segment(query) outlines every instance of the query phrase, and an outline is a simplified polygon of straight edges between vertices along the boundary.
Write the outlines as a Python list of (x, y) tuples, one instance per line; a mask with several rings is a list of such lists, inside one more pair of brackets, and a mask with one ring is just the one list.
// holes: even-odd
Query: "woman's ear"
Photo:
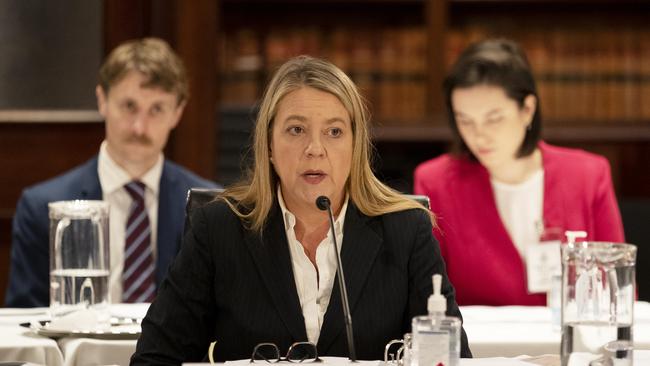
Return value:
[(537, 98), (534, 94), (530, 94), (525, 97), (525, 98), (523, 102), (522, 111), (524, 114), (526, 118), (525, 119), (528, 124), (532, 123), (532, 119), (536, 111), (537, 107)]
[(529, 110), (531, 115), (534, 114), (535, 111), (537, 107), (537, 98), (534, 94), (530, 94), (526, 96), (524, 100), (523, 105), (524, 108)]

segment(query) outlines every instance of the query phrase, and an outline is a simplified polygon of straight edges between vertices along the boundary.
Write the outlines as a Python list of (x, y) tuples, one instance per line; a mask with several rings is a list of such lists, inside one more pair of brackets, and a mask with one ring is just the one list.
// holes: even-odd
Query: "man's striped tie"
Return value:
[(124, 186), (131, 197), (132, 201), (126, 225), (125, 239), (124, 266), (122, 277), (123, 283), (122, 301), (126, 303), (151, 302), (155, 295), (155, 283), (154, 278), (155, 272), (151, 244), (151, 228), (144, 200), (145, 186), (142, 182), (134, 181)]

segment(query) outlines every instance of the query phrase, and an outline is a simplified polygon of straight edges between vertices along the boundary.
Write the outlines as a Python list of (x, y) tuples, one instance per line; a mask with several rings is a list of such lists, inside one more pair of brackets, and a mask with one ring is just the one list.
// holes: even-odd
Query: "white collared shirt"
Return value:
[[(307, 333), (308, 340), (317, 345), (324, 316), (328, 307), (337, 270), (336, 254), (331, 235), (331, 230), (329, 230), (326, 238), (316, 247), (316, 263), (318, 272), (306, 254), (302, 245), (296, 238), (294, 229), (296, 222), (295, 216), (286, 208), (280, 188), (279, 186), (277, 191), (279, 204), (281, 208), (292, 261), (293, 273)], [(348, 203), (348, 196), (345, 201), (334, 223), (339, 251), (343, 240), (343, 226)]]
[[(98, 160), (98, 173), (102, 192), (103, 200), (110, 204), (109, 224), (110, 256), (110, 268), (109, 289), (110, 301), (114, 303), (122, 302), (122, 275), (124, 264), (124, 253), (126, 225), (132, 199), (123, 187), (134, 179), (109, 156), (105, 140), (101, 145)], [(151, 245), (155, 262), (156, 254), (158, 199), (159, 188), (164, 158), (161, 153), (159, 159), (153, 167), (143, 175), (140, 181), (145, 184), (145, 204), (151, 225)]]

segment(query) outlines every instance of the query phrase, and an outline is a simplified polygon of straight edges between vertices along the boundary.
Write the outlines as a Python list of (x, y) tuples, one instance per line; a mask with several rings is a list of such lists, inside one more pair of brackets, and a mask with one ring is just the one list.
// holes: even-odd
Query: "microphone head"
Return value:
[(324, 196), (319, 196), (316, 200), (316, 205), (319, 209), (324, 211), (328, 209), (330, 206), (330, 201), (328, 197)]

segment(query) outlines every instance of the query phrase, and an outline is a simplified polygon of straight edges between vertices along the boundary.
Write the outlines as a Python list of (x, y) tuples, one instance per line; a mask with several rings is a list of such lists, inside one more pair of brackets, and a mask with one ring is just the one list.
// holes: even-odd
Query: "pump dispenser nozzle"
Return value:
[(432, 276), (433, 286), (433, 294), (429, 297), (428, 302), (427, 308), (429, 313), (446, 312), (447, 306), (447, 302), (445, 298), (441, 293), (441, 288), (442, 276), (439, 274), (435, 274)]
[(566, 230), (565, 235), (567, 238), (567, 243), (569, 246), (573, 246), (575, 244), (576, 238), (586, 238), (587, 236), (587, 232), (585, 231), (572, 231)]

